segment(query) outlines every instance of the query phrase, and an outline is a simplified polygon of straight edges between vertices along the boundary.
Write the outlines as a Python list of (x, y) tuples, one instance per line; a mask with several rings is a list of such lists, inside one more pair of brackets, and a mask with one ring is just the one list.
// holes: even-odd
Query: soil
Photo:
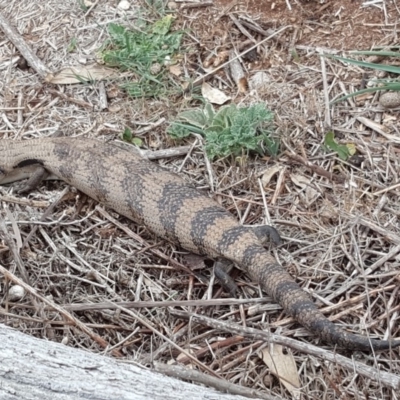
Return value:
[(373, 45), (387, 44), (387, 36), (391, 34), (396, 38), (396, 21), (399, 17), (400, 13), (395, 1), (383, 2), (375, 6), (361, 7), (365, 1), (355, 0), (301, 1), (268, 0), (260, 1), (255, 0), (241, 1), (218, 0), (217, 3), (222, 7), (226, 7), (233, 3), (237, 4), (232, 10), (246, 11), (258, 22), (273, 27), (289, 24), (300, 32), (296, 43), (333, 48), (340, 50), (355, 50), (368, 49)]

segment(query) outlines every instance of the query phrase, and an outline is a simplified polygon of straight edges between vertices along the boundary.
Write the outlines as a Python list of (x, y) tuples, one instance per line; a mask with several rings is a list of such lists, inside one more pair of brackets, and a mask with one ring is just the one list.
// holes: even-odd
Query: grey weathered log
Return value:
[(61, 344), (32, 337), (0, 324), (0, 400), (22, 399), (62, 400), (87, 399), (95, 400), (154, 399), (175, 399), (245, 400), (245, 397), (219, 393), (212, 389), (177, 380), (132, 364), (65, 346)]

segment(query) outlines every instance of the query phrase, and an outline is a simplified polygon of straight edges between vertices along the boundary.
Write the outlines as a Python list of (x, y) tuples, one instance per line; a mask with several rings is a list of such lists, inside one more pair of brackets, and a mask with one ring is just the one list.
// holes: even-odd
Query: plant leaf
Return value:
[(384, 91), (388, 90), (399, 91), (400, 89), (400, 82), (393, 82), (385, 84), (383, 86), (368, 88), (357, 91), (341, 97), (331, 102), (330, 104), (334, 104), (342, 101), (347, 99), (348, 98), (357, 96), (366, 93), (380, 91)]
[(132, 141), (132, 136), (133, 138), (131, 130), (127, 127), (124, 130), (123, 134), (122, 132), (122, 137), (123, 141), (130, 142)]
[(363, 67), (375, 69), (397, 74), (400, 74), (400, 67), (393, 66), (389, 65), (372, 63), (356, 60), (351, 59), (343, 57), (332, 55), (324, 55), (327, 57), (333, 58), (338, 60), (352, 64)]
[(383, 50), (370, 50), (368, 51), (352, 51), (348, 52), (351, 54), (360, 55), (372, 55), (381, 56), (398, 57), (399, 59), (400, 55), (400, 52), (389, 51)]
[(244, 156), (250, 151), (255, 151), (262, 155), (267, 151), (269, 154), (276, 155), (279, 148), (279, 141), (269, 136), (272, 130), (273, 114), (270, 110), (266, 109), (265, 104), (256, 104), (249, 107), (243, 107), (239, 108), (234, 104), (221, 107), (216, 114), (214, 109), (210, 103), (206, 103), (204, 110), (197, 109), (185, 111), (178, 115), (178, 121), (173, 123), (168, 130), (169, 134), (174, 137), (184, 137), (193, 132), (202, 134), (206, 140), (205, 148), (210, 158), (221, 157), (225, 157), (230, 155), (237, 156)]
[(207, 102), (203, 111), (207, 119), (207, 124), (211, 124), (215, 116), (215, 110), (212, 104), (208, 102)]
[(203, 110), (199, 109), (192, 109), (194, 110), (183, 111), (183, 112), (179, 114), (178, 118), (179, 120), (188, 122), (190, 124), (202, 129), (207, 125), (208, 121), (207, 115), (205, 114)]
[(231, 104), (231, 105), (223, 107), (221, 107), (219, 111), (214, 115), (214, 117), (206, 131), (221, 131), (225, 129), (226, 127), (230, 127), (232, 125), (231, 121), (231, 117), (234, 113), (236, 110), (236, 106), (235, 104)]
[(153, 33), (160, 35), (166, 35), (169, 31), (171, 27), (173, 20), (173, 16), (171, 14), (164, 16), (164, 17), (153, 24), (152, 29), (151, 29)]
[(349, 147), (346, 146), (348, 145), (341, 145), (336, 142), (334, 138), (334, 133), (332, 132), (328, 132), (325, 136), (324, 143), (326, 147), (335, 152), (338, 154), (339, 158), (343, 160), (347, 160), (351, 154), (350, 151)]

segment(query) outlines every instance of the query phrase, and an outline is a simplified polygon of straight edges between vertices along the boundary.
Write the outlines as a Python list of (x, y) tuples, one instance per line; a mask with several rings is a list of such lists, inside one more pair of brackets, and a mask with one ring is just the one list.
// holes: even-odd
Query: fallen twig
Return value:
[(180, 318), (191, 319), (192, 321), (206, 325), (212, 328), (219, 329), (234, 334), (250, 337), (256, 340), (264, 340), (265, 342), (283, 345), (307, 354), (315, 356), (327, 361), (335, 363), (360, 375), (381, 383), (381, 384), (396, 390), (400, 389), (400, 376), (379, 370), (375, 368), (367, 366), (361, 363), (322, 348), (307, 343), (303, 343), (294, 339), (271, 333), (230, 323), (189, 312), (171, 310), (170, 314)]
[(234, 384), (226, 380), (213, 377), (192, 369), (186, 368), (176, 365), (169, 365), (157, 362), (154, 364), (155, 370), (166, 375), (203, 384), (209, 387), (213, 387), (220, 391), (238, 395), (242, 395), (247, 397), (268, 400), (277, 400), (281, 397), (276, 397), (259, 391)]
[(235, 58), (231, 59), (224, 63), (220, 65), (208, 73), (201, 77), (200, 77), (193, 82), (186, 90), (189, 91), (191, 88), (196, 87), (202, 84), (205, 80), (209, 78), (213, 75), (218, 71), (228, 65), (233, 61), (240, 58), (241, 57), (259, 46), (265, 42), (266, 42), (290, 27), (292, 26), (290, 25), (289, 25), (282, 28), (264, 39), (237, 55)]
[(337, 181), (335, 182), (343, 183), (346, 179), (342, 176), (333, 174), (330, 172), (312, 163), (300, 156), (296, 154), (286, 151), (287, 152), (283, 153), (291, 159), (302, 164), (312, 171), (319, 175), (323, 176), (327, 178), (332, 181)]
[(40, 60), (25, 41), (23, 38), (9, 22), (0, 11), (0, 27), (8, 38), (11, 41), (28, 63), (30, 67), (34, 69), (41, 77), (45, 78), (50, 72), (46, 65)]
[[(96, 334), (83, 323), (61, 307), (56, 304), (47, 298), (41, 295), (34, 289), (23, 281), (10, 272), (0, 264), (0, 273), (4, 275), (8, 279), (16, 284), (21, 286), (28, 292), (37, 299), (51, 307), (58, 312), (65, 318), (69, 321), (73, 323), (77, 328), (87, 335), (99, 345), (105, 349), (109, 347), (109, 343), (103, 338)], [(122, 357), (122, 353), (118, 350), (114, 350), (110, 353), (117, 357)]]

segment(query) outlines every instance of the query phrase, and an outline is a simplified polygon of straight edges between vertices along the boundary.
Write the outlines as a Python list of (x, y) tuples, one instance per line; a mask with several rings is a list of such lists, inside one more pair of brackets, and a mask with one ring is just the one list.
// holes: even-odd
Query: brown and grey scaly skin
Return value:
[(151, 231), (161, 237), (177, 244), (189, 251), (212, 258), (224, 258), (232, 261), (243, 270), (283, 307), (285, 311), (310, 331), (328, 343), (354, 350), (382, 350), (399, 346), (400, 341), (379, 341), (348, 333), (336, 326), (323, 316), (307, 295), (264, 248), (252, 229), (241, 226), (233, 216), (215, 202), (187, 184), (177, 175), (163, 169), (156, 164), (143, 159), (136, 155), (113, 145), (94, 140), (77, 138), (50, 138), (24, 141), (0, 140), (0, 184), (10, 182), (24, 178), (36, 168), (52, 174), (128, 218), (146, 226)]

